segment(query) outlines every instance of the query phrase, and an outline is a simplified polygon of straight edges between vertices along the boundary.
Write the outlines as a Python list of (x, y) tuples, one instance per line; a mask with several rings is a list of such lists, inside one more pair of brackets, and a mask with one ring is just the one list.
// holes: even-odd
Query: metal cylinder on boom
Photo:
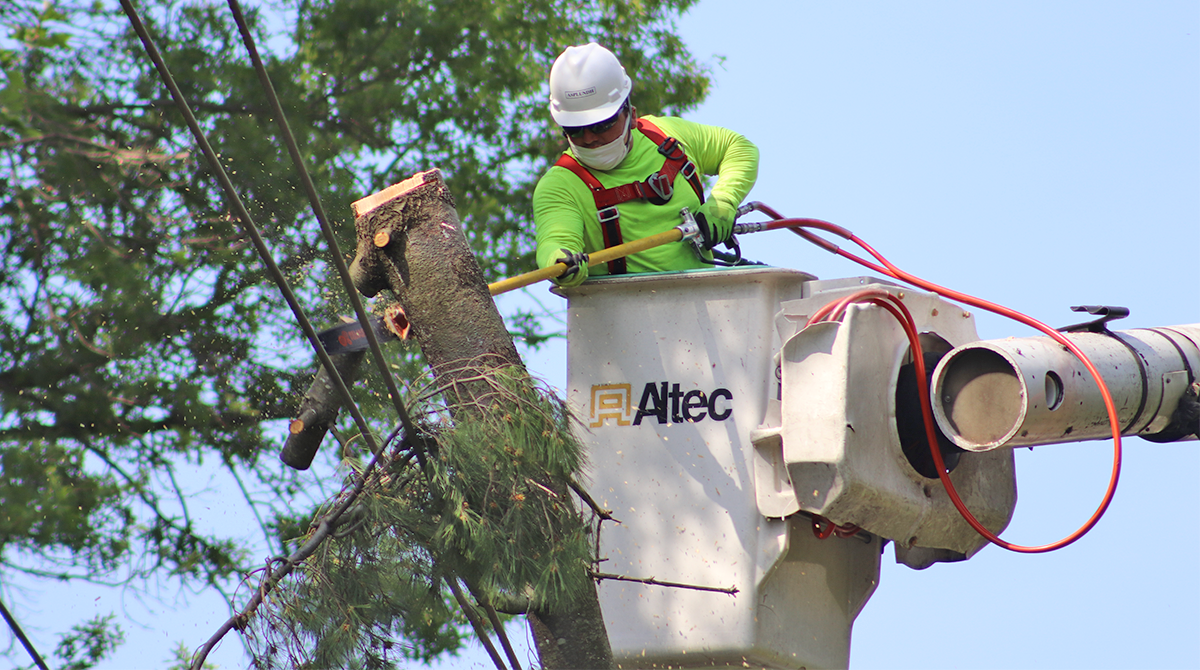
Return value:
[[(1029, 337), (974, 342), (956, 348), (944, 356), (934, 372), (931, 388), (933, 412), (942, 431), (958, 446), (969, 451), (986, 451), (1003, 447), (1030, 446), (1105, 438), (1112, 435), (1107, 412), (1093, 376), (1072, 353), (1049, 337)], [(1138, 435), (1158, 442), (1195, 436), (1195, 427), (1190, 425), (1177, 435), (1178, 411), (1195, 402), (1197, 377), (1200, 373), (1200, 323), (1159, 328), (1064, 334), (1090, 358), (1108, 387), (1116, 408), (1122, 435)]]

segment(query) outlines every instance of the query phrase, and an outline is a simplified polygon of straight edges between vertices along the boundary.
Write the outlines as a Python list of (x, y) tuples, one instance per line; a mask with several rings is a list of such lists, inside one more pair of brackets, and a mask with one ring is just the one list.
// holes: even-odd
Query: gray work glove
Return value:
[(578, 273), (581, 266), (584, 267), (588, 266), (589, 257), (587, 253), (581, 252), (572, 252), (565, 248), (559, 248), (564, 255), (558, 258), (554, 262), (567, 264), (567, 270), (557, 277), (561, 281), (566, 280)]
[[(710, 249), (718, 244), (728, 241), (732, 236), (733, 225), (736, 214), (736, 208), (731, 208), (717, 198), (709, 198), (700, 208), (697, 218), (703, 217), (707, 224), (708, 232), (705, 239), (706, 245)], [(706, 226), (701, 226), (702, 232)]]

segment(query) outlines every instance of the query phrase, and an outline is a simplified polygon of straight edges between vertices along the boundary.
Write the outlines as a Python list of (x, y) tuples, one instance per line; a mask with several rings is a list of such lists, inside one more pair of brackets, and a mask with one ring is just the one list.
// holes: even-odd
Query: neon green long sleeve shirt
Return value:
[[(704, 125), (677, 118), (646, 116), (665, 134), (679, 141), (687, 156), (702, 174), (719, 176), (705, 204), (709, 215), (731, 220), (737, 207), (750, 191), (757, 177), (758, 149), (742, 135), (720, 127)], [(568, 169), (553, 165), (539, 180), (533, 198), (538, 267), (548, 267), (563, 255), (562, 249), (591, 253), (605, 248), (593, 195), (584, 182)], [(696, 213), (700, 207), (699, 198), (683, 175), (676, 176), (673, 198), (666, 205), (657, 206), (643, 200), (636, 200), (618, 205), (623, 242), (628, 242), (668, 230), (682, 223), (678, 212), (683, 206)], [(635, 128), (630, 153), (616, 168), (606, 171), (590, 170), (607, 188), (644, 180), (662, 167), (663, 158), (652, 141)], [(667, 271), (713, 267), (699, 260), (689, 244), (681, 242), (664, 245), (627, 257), (627, 270), (631, 273)], [(582, 269), (562, 285), (576, 286), (589, 276), (589, 268)], [(606, 275), (609, 271), (604, 264), (590, 267), (591, 275)]]

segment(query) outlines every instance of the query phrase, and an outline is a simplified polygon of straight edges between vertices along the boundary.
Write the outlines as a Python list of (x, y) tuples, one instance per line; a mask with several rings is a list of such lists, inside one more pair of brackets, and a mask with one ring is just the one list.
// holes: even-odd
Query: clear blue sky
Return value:
[[(740, 130), (760, 146), (760, 179), (751, 195), (788, 215), (823, 218), (849, 228), (906, 269), (930, 280), (1022, 311), (1054, 326), (1078, 322), (1070, 305), (1114, 303), (1133, 310), (1117, 329), (1200, 323), (1200, 5), (1194, 2), (743, 2), (703, 0), (679, 25), (692, 52), (714, 63), (715, 86), (707, 102), (688, 118)], [(880, 584), (853, 629), (851, 665), (859, 668), (1200, 668), (1200, 446), (1195, 441), (1161, 446), (1135, 438), (1125, 440), (1125, 466), (1114, 504), (1094, 531), (1066, 550), (1030, 557), (988, 546), (967, 563), (937, 565), (920, 572), (895, 564), (891, 548), (886, 549)], [(1099, 505), (1111, 463), (1111, 444), (1096, 442), (1021, 450), (1017, 455), (1019, 505), (1005, 538), (1023, 544), (1045, 544), (1073, 531)], [(745, 238), (747, 256), (829, 278), (862, 274), (859, 268), (782, 232)], [(976, 316), (981, 338), (1032, 335), (1026, 327), (986, 314)], [(554, 380), (560, 355), (533, 359)]]
[[(1018, 309), (1055, 326), (1076, 322), (1070, 304), (1117, 304), (1133, 309), (1119, 329), (1200, 322), (1200, 40), (1200, 5), (1194, 1), (914, 2), (743, 2), (704, 0), (679, 24), (685, 41), (700, 58), (713, 64), (714, 88), (707, 103), (688, 118), (740, 130), (763, 152), (759, 182), (751, 195), (790, 215), (822, 218), (850, 228), (901, 266), (933, 281)], [(1075, 545), (1050, 555), (1022, 556), (987, 547), (968, 562), (916, 571), (895, 564), (888, 547), (879, 586), (855, 625), (851, 662), (857, 668), (1197, 668), (1200, 660), (1200, 444), (1158, 445), (1130, 438), (1117, 499), (1095, 530)], [(1019, 506), (1005, 537), (1024, 544), (1043, 544), (1071, 532), (1099, 504), (1112, 454), (1107, 442), (1024, 449), (1017, 454)], [(126, 600), (129, 615), (141, 622), (113, 668), (158, 667), (175, 640), (198, 646), (227, 615), (214, 597), (181, 598), (177, 607)], [(746, 238), (747, 256), (829, 278), (862, 274), (859, 269), (782, 232)], [(64, 602), (74, 603), (76, 619), (123, 606), (110, 594), (96, 601), (67, 589), (27, 600), (41, 603), (41, 639), (49, 640)], [(530, 367), (561, 388), (565, 383), (565, 353), (554, 346), (529, 358)], [(976, 322), (982, 338), (1031, 335), (1026, 328), (982, 314)], [(224, 667), (244, 667), (237, 643), (230, 638), (214, 659)], [(488, 667), (476, 657), (443, 667)], [(214, 523), (237, 512), (212, 506)]]
[[(910, 272), (1017, 309), (1055, 326), (1076, 322), (1070, 304), (1117, 304), (1133, 310), (1122, 329), (1200, 322), (1200, 5), (1194, 2), (733, 2), (706, 0), (682, 24), (682, 33), (695, 54), (724, 56), (710, 101), (691, 118), (741, 129), (762, 149), (761, 177), (752, 195), (789, 215), (824, 218), (849, 228)], [(895, 563), (887, 550), (879, 588), (856, 622), (850, 663), (856, 668), (1200, 668), (1200, 449), (1196, 442), (1162, 446), (1130, 438), (1118, 497), (1095, 531), (1073, 546), (1049, 555), (1024, 557), (990, 546), (967, 562), (916, 572)], [(1112, 455), (1107, 442), (1022, 450), (1017, 455), (1019, 506), (1005, 537), (1024, 544), (1046, 543), (1074, 530), (1099, 503)], [(828, 278), (859, 274), (849, 263), (783, 235), (746, 242), (750, 254)], [(993, 317), (977, 319), (981, 338), (1029, 335), (1025, 327)]]

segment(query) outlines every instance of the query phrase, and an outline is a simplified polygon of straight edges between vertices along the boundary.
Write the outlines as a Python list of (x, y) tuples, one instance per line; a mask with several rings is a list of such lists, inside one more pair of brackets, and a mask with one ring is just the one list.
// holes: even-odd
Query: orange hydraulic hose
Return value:
[[(1076, 356), (1092, 375), (1100, 391), (1108, 416), (1114, 444), (1113, 464), (1107, 488), (1101, 503), (1085, 523), (1068, 536), (1049, 544), (1033, 546), (1018, 545), (1001, 539), (980, 523), (966, 507), (951, 481), (939, 448), (930, 401), (927, 372), (914, 320), (901, 299), (881, 289), (866, 289), (823, 307), (810, 318), (809, 323), (838, 319), (850, 303), (867, 302), (887, 309), (903, 326), (913, 354), (923, 418), (930, 450), (941, 481), (955, 507), (974, 530), (994, 544), (1008, 550), (1021, 553), (1044, 553), (1064, 547), (1076, 541), (1094, 527), (1112, 502), (1119, 481), (1122, 457), (1121, 431), (1115, 405), (1106, 384), (1093, 364), (1074, 343), (1055, 330), (1033, 318), (1010, 309), (924, 280), (900, 269), (851, 232), (834, 224), (816, 219), (787, 219), (760, 203), (752, 203), (754, 209), (764, 212), (776, 220), (763, 224), (750, 224), (756, 230), (787, 228), (827, 250), (859, 263), (873, 270), (923, 289), (1017, 321), (1033, 327), (1049, 336)], [(879, 265), (858, 257), (807, 231), (802, 228), (818, 228), (854, 242), (883, 265)]]

